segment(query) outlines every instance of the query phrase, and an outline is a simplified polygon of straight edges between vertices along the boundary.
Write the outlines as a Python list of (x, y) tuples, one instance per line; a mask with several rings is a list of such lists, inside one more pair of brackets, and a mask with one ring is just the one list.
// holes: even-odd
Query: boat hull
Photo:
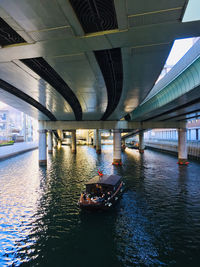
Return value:
[(95, 202), (91, 200), (83, 201), (82, 200), (82, 196), (80, 199), (78, 203), (79, 207), (84, 210), (107, 210), (112, 208), (116, 203), (121, 195), (123, 191), (123, 187), (124, 183), (122, 181), (116, 191), (112, 194), (110, 198), (107, 199), (100, 202)]

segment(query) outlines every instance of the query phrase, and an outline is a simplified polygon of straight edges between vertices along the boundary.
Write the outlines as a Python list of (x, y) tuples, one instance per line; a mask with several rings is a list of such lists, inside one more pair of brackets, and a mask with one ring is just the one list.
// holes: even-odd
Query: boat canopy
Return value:
[(114, 175), (103, 175), (101, 176), (96, 176), (88, 181), (86, 184), (87, 185), (99, 184), (104, 185), (109, 185), (114, 186), (120, 181), (121, 177), (122, 176)]

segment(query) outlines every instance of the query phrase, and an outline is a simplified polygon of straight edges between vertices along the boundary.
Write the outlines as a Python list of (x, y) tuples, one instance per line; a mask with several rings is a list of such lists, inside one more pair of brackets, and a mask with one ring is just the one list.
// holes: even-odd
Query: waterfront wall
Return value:
[(0, 160), (3, 160), (17, 155), (34, 149), (38, 148), (38, 142), (23, 142), (19, 143), (15, 143), (12, 145), (8, 146), (4, 146), (0, 147)]
[[(148, 148), (166, 152), (178, 155), (178, 142), (175, 140), (145, 140), (145, 144), (146, 148)], [(198, 141), (188, 141), (187, 144), (188, 154), (188, 158), (192, 158), (195, 159), (200, 160), (200, 142)]]

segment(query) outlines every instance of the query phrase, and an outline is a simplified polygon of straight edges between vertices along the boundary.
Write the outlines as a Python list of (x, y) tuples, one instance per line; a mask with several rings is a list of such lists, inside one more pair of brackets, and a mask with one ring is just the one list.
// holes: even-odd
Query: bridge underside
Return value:
[[(119, 120), (126, 117), (142, 103), (153, 87), (163, 67), (174, 40), (179, 38), (199, 36), (200, 21), (183, 23), (181, 21), (187, 2), (186, 0), (164, 1), (108, 0), (72, 0), (42, 1), (38, 0), (32, 1), (24, 0), (20, 1), (2, 0), (0, 4), (0, 46), (0, 96), (2, 101), (42, 121), (107, 121)], [(158, 120), (167, 120), (173, 118), (173, 120), (186, 119), (188, 112), (193, 115), (197, 108), (198, 103), (185, 94), (185, 100), (184, 105), (188, 105), (187, 109), (183, 107), (177, 111), (174, 105), (165, 110), (159, 110), (137, 118), (131, 115), (132, 120), (141, 121), (150, 119), (155, 120), (152, 115), (159, 116)], [(171, 116), (162, 113), (168, 112), (171, 107)]]

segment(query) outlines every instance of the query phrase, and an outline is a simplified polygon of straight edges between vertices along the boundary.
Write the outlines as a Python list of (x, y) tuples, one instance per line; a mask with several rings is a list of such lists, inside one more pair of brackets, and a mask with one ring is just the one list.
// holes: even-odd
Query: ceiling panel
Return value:
[(59, 27), (69, 25), (67, 20), (62, 10), (58, 4), (56, 0), (33, 0), (35, 1), (29, 0), (22, 0), (18, 1), (8, 0), (1, 0), (1, 6), (5, 9), (8, 14), (10, 14), (21, 27), (28, 32), (31, 31), (41, 30), (51, 28)]
[(151, 13), (146, 15), (135, 16), (129, 17), (128, 22), (129, 20), (129, 27), (135, 27), (147, 25), (154, 24), (163, 23), (167, 22), (176, 21), (180, 20), (182, 12), (182, 9), (176, 9), (174, 10), (168, 10), (167, 12), (163, 12), (152, 14)]
[(181, 7), (183, 7), (187, 1), (187, 0), (146, 0), (139, 0), (141, 1), (135, 0), (126, 0), (127, 2), (127, 9), (128, 15), (143, 14), (143, 13), (159, 11), (163, 10), (176, 8)]
[[(102, 101), (106, 101), (108, 100), (101, 96), (103, 95), (107, 96), (105, 85), (101, 82), (99, 84), (100, 77), (97, 76), (102, 76), (100, 71), (98, 72), (92, 69), (90, 63), (85, 54), (81, 54), (72, 56), (67, 56), (51, 58), (47, 58), (48, 63), (51, 65), (70, 87), (76, 95), (81, 105), (83, 112), (83, 117), (85, 113), (92, 112), (92, 108), (98, 119), (104, 111), (102, 108)], [(88, 120), (90, 118), (87, 116)]]
[(146, 96), (153, 86), (159, 75), (161, 71), (169, 52), (171, 48), (171, 44), (165, 44), (163, 45), (158, 45), (136, 48), (132, 48), (122, 49), (124, 80), (123, 91), (120, 102), (115, 112), (111, 115), (109, 119), (115, 119), (124, 117), (128, 113), (130, 112), (138, 106)]
[(32, 31), (28, 33), (31, 38), (35, 41), (41, 41), (48, 40), (59, 39), (63, 39), (64, 36), (66, 39), (72, 37), (73, 35), (71, 28), (69, 26), (65, 26), (60, 28), (55, 28), (46, 30), (36, 31)]

